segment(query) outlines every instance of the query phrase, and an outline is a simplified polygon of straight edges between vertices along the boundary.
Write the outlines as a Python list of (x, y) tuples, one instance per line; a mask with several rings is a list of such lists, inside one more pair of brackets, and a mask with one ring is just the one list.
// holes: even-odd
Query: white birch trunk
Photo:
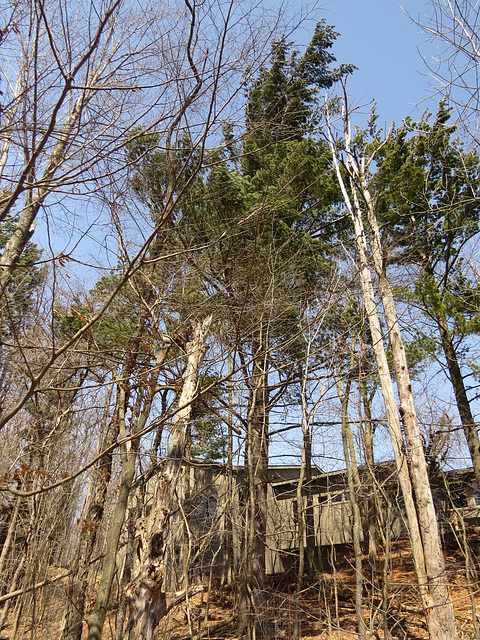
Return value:
[(400, 402), (399, 410), (406, 438), (410, 474), (415, 496), (426, 568), (429, 606), (427, 610), (428, 627), (432, 638), (451, 640), (457, 637), (454, 613), (448, 590), (448, 583), (440, 536), (420, 430), (418, 424), (414, 399), (404, 346), (400, 331), (393, 294), (387, 277), (382, 253), (379, 229), (372, 199), (367, 184), (364, 167), (361, 167), (359, 173), (361, 193), (366, 203), (368, 220), (372, 235), (371, 245), (375, 268), (379, 281), (379, 289), (390, 340)]
[[(457, 636), (453, 608), (449, 598), (444, 563), (439, 534), (420, 433), (418, 427), (413, 396), (403, 344), (399, 329), (392, 292), (384, 271), (378, 228), (366, 179), (364, 166), (360, 168), (351, 151), (348, 117), (345, 112), (344, 116), (347, 163), (353, 202), (350, 198), (341, 173), (331, 130), (328, 131), (338, 181), (354, 226), (356, 245), (359, 257), (359, 268), (365, 308), (369, 322), (394, 453), (407, 516), (413, 558), (423, 605), (425, 609), (430, 636), (433, 640), (455, 640)], [(360, 189), (367, 205), (369, 221), (373, 235), (372, 245), (375, 267), (380, 283), (380, 292), (393, 353), (400, 403), (398, 409), (387, 359), (375, 297), (372, 276), (367, 258), (367, 243), (360, 205), (354, 180), (360, 181)], [(400, 411), (408, 444), (406, 452), (399, 416)], [(412, 486), (415, 490), (415, 501)]]

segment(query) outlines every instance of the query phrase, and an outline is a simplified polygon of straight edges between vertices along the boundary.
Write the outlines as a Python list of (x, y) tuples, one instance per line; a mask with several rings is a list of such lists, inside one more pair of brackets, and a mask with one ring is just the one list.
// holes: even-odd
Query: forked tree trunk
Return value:
[(360, 274), (364, 296), (364, 301), (372, 337), (372, 344), (376, 356), (380, 381), (396, 463), (399, 482), (404, 500), (412, 546), (412, 552), (422, 600), (424, 608), (427, 604), (426, 599), (426, 573), (422, 542), (404, 446), (403, 436), (400, 424), (394, 390), (390, 374), (387, 356), (383, 342), (383, 337), (375, 299), (372, 280), (366, 257), (366, 249), (364, 231), (356, 220), (357, 249), (359, 253), (360, 267)]
[(359, 174), (361, 192), (366, 203), (368, 220), (372, 234), (371, 245), (375, 268), (379, 281), (379, 289), (390, 341), (400, 403), (399, 410), (402, 420), (406, 438), (410, 475), (416, 499), (416, 504), (426, 568), (428, 597), (427, 619), (431, 637), (436, 639), (453, 640), (457, 637), (457, 633), (454, 613), (448, 590), (448, 584), (439, 528), (428, 473), (428, 467), (425, 457), (422, 439), (418, 424), (413, 393), (404, 346), (400, 331), (393, 294), (387, 277), (381, 244), (378, 224), (373, 204), (363, 168)]
[[(406, 511), (412, 548), (412, 554), (431, 640), (456, 640), (457, 634), (453, 609), (448, 593), (447, 581), (439, 531), (428, 476), (422, 441), (417, 422), (413, 396), (403, 344), (398, 325), (393, 297), (384, 269), (384, 263), (376, 220), (363, 165), (359, 166), (350, 149), (350, 137), (348, 117), (344, 115), (347, 161), (353, 204), (350, 198), (341, 173), (332, 136), (329, 130), (331, 147), (339, 184), (354, 225), (356, 245), (359, 257), (359, 267), (365, 307), (371, 332), (373, 347), (377, 360), (379, 375), (396, 462), (398, 475)], [(400, 401), (398, 411), (383, 340), (370, 269), (367, 259), (367, 244), (360, 205), (357, 199), (357, 181), (360, 185), (360, 190), (366, 203), (369, 222), (372, 232), (372, 251), (391, 344)], [(399, 418), (399, 411), (402, 417), (406, 438), (408, 458), (405, 454), (403, 436)]]
[(192, 403), (197, 394), (199, 369), (206, 350), (205, 336), (211, 321), (211, 317), (202, 322), (194, 323), (192, 340), (186, 345), (187, 365), (177, 411), (171, 433), (167, 456), (158, 477), (153, 504), (149, 515), (137, 534), (134, 553), (134, 577), (127, 589), (130, 603), (130, 614), (127, 628), (129, 640), (153, 640), (155, 630), (160, 620), (167, 612), (167, 601), (165, 589), (165, 549), (168, 536), (173, 498), (181, 470)]

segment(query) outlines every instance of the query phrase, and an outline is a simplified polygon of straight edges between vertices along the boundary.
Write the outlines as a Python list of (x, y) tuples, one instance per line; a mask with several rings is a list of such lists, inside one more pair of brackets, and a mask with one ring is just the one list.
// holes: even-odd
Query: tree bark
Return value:
[(199, 369), (206, 350), (205, 343), (205, 336), (211, 321), (210, 316), (206, 321), (194, 323), (192, 340), (186, 345), (187, 363), (179, 404), (170, 437), (168, 452), (156, 485), (154, 502), (149, 515), (137, 534), (134, 557), (134, 577), (127, 589), (130, 603), (130, 615), (127, 627), (130, 640), (153, 640), (155, 630), (160, 620), (167, 612), (167, 602), (165, 588), (165, 550), (169, 530), (172, 504), (175, 490), (181, 470), (192, 403), (197, 393)]
[[(130, 442), (129, 447), (124, 441), (120, 446), (120, 452), (122, 467), (120, 484), (112, 518), (109, 524), (106, 539), (107, 546), (94, 609), (87, 620), (88, 626), (88, 640), (100, 640), (106, 615), (111, 588), (116, 568), (116, 558), (119, 541), (126, 514), (130, 492), (135, 474), (139, 438), (134, 437)], [(160, 368), (168, 352), (170, 345), (170, 339), (165, 339), (163, 344), (156, 353), (155, 364), (150, 374), (149, 387), (145, 390), (138, 390), (137, 400), (130, 426), (133, 436), (142, 432), (149, 417), (153, 401), (157, 391), (157, 385)], [(125, 417), (128, 393), (127, 385), (131, 375), (137, 351), (138, 344), (128, 361), (122, 369), (121, 382), (118, 388), (115, 414), (119, 424), (119, 433), (122, 439), (126, 434), (126, 424)], [(138, 321), (138, 329), (135, 340), (139, 340), (145, 326), (146, 319), (143, 315)]]
[(378, 224), (373, 203), (366, 179), (365, 173), (362, 169), (359, 174), (361, 192), (367, 207), (367, 216), (372, 235), (371, 245), (375, 269), (379, 280), (379, 289), (390, 340), (400, 402), (399, 409), (406, 437), (410, 475), (415, 494), (418, 517), (423, 544), (423, 548), (427, 578), (428, 598), (427, 620), (431, 637), (437, 639), (454, 640), (457, 636), (457, 632), (453, 608), (449, 595), (445, 564), (442, 550), (440, 533), (431, 490), (421, 434), (418, 425), (412, 388), (404, 346), (400, 331), (393, 294), (387, 278)]
[(472, 412), (460, 367), (458, 361), (457, 355), (446, 319), (442, 314), (436, 313), (435, 315), (441, 338), (443, 348), (446, 359), (451, 381), (453, 386), (458, 410), (471, 457), (477, 486), (480, 488), (480, 441), (476, 424)]
[[(88, 584), (88, 576), (91, 558), (97, 537), (97, 532), (103, 517), (106, 497), (111, 476), (113, 457), (113, 451), (109, 451), (99, 462), (92, 476), (84, 510), (81, 520), (79, 538), (71, 568), (72, 571), (67, 589), (67, 601), (62, 625), (61, 640), (80, 640), (85, 611), (86, 592)], [(100, 445), (100, 451), (110, 448), (116, 441), (118, 436), (118, 421), (114, 416)], [(106, 401), (106, 412), (109, 411), (110, 399)], [(108, 393), (109, 399), (112, 390)]]
[[(368, 390), (365, 378), (365, 371), (362, 371), (359, 383), (361, 391), (361, 398), (363, 409), (363, 419), (364, 427), (362, 435), (363, 447), (367, 469), (367, 502), (366, 525), (368, 533), (368, 554), (370, 565), (375, 566), (378, 553), (378, 534), (377, 530), (378, 522), (375, 494), (374, 447), (373, 446), (373, 425), (371, 407), (373, 397), (375, 390), (370, 395)], [(363, 340), (361, 340), (362, 362), (365, 363), (365, 346)]]
[[(298, 520), (297, 529), (297, 536), (299, 553), (296, 592), (297, 599), (303, 590), (305, 567), (307, 558), (309, 572), (313, 570), (314, 562), (314, 551), (312, 542), (314, 546), (314, 524), (313, 503), (311, 489), (312, 474), (311, 459), (312, 450), (311, 446), (310, 427), (306, 388), (309, 360), (310, 344), (309, 344), (306, 358), (305, 369), (300, 371), (299, 379), (302, 408), (302, 455), (300, 472), (297, 484), (296, 496)], [(295, 640), (301, 639), (301, 626), (300, 611), (298, 608), (295, 612), (293, 635)], [(303, 497), (305, 492), (306, 496), (305, 505)]]
[[(348, 116), (344, 112), (345, 140), (347, 164), (353, 203), (347, 191), (337, 158), (332, 133), (328, 130), (337, 177), (344, 199), (354, 225), (356, 245), (359, 257), (359, 267), (365, 307), (369, 322), (387, 416), (408, 523), (414, 563), (430, 635), (433, 640), (453, 640), (457, 638), (457, 634), (453, 609), (448, 593), (444, 560), (441, 548), (439, 531), (428, 476), (422, 441), (417, 422), (415, 408), (403, 343), (399, 329), (393, 297), (384, 269), (384, 262), (373, 204), (366, 179), (364, 162), (360, 167), (351, 151)], [(367, 258), (367, 243), (360, 204), (358, 200), (356, 181), (365, 201), (372, 237), (372, 252), (393, 354), (400, 404), (398, 411), (383, 340), (370, 269)], [(399, 411), (404, 425), (408, 457), (408, 464), (399, 416)], [(414, 498), (412, 484), (415, 490)]]
[[(341, 373), (340, 370), (337, 376), (337, 394), (341, 403), (342, 413), (342, 439), (347, 475), (347, 482), (350, 505), (352, 510), (353, 522), (352, 534), (354, 547), (355, 569), (355, 604), (357, 620), (358, 636), (360, 640), (366, 640), (366, 626), (363, 611), (363, 574), (361, 541), (362, 521), (357, 495), (360, 488), (360, 482), (348, 412), (348, 408), (351, 385), (351, 379), (349, 374), (344, 393), (342, 388)], [(353, 367), (354, 349), (352, 344), (352, 358), (350, 371)]]
[(248, 492), (247, 525), (244, 562), (241, 584), (239, 626), (246, 630), (248, 639), (253, 638), (257, 622), (261, 623), (264, 617), (266, 577), (265, 570), (268, 471), (269, 403), (268, 370), (268, 332), (262, 322), (252, 342), (252, 373), (250, 379), (250, 392), (247, 422), (246, 469)]

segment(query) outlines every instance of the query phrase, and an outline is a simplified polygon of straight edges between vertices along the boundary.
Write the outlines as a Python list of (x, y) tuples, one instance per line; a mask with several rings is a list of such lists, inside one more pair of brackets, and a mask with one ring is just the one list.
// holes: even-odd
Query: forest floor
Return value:
[[(356, 639), (355, 571), (348, 557), (336, 558), (334, 570), (326, 571), (319, 575), (315, 584), (310, 585), (300, 594), (295, 594), (296, 584), (285, 579), (271, 586), (267, 594), (265, 619), (258, 629), (256, 640), (294, 640), (296, 624), (300, 626), (301, 637), (306, 640), (352, 640)], [(378, 575), (387, 577), (382, 599), (382, 580), (373, 579), (375, 571), (364, 557), (364, 612), (368, 640), (385, 640), (385, 621), (388, 626), (391, 640), (426, 640), (428, 636), (425, 620), (420, 604), (409, 544), (405, 539), (392, 544), (390, 560), (385, 567), (384, 557), (380, 556), (375, 569)], [(234, 640), (238, 637), (231, 622), (234, 606), (232, 590), (227, 587), (206, 589), (172, 610), (159, 626), (156, 638), (164, 640), (187, 640), (193, 636), (198, 640), (228, 638)], [(480, 625), (480, 584), (471, 578), (468, 585), (465, 567), (465, 556), (451, 538), (445, 545), (445, 555), (451, 596), (455, 611), (460, 640), (471, 640), (480, 636), (474, 634), (474, 616), (473, 605), (477, 607)], [(57, 584), (39, 610), (32, 630), (32, 620), (21, 620), (17, 634), (17, 640), (54, 640), (58, 639), (65, 594), (61, 585)], [(480, 534), (473, 532), (469, 536), (469, 544), (475, 569), (474, 573), (478, 575), (480, 554)], [(112, 609), (107, 617), (104, 634), (104, 640), (113, 640), (115, 613)], [(11, 640), (13, 621), (11, 616), (0, 635), (0, 640)], [(86, 626), (82, 640), (86, 637)]]
[[(355, 571), (348, 555), (336, 556), (335, 569), (320, 574), (315, 582), (297, 596), (295, 582), (283, 581), (272, 586), (267, 596), (267, 611), (263, 626), (259, 625), (256, 640), (294, 640), (296, 622), (300, 624), (300, 636), (306, 640), (354, 640), (357, 636), (355, 600)], [(428, 635), (425, 618), (420, 602), (409, 542), (403, 539), (392, 544), (390, 559), (386, 567), (382, 553), (374, 569), (369, 563), (367, 557), (363, 557), (364, 589), (364, 616), (369, 640), (397, 639), (402, 640), (428, 640)], [(480, 584), (471, 577), (468, 585), (465, 567), (467, 559), (452, 535), (443, 541), (451, 597), (454, 607), (460, 640), (472, 640), (480, 637), (474, 634), (473, 609), (477, 608), (480, 626)], [(199, 594), (190, 601), (190, 617), (193, 622), (192, 629), (197, 638), (229, 638), (233, 640), (238, 638), (231, 625), (223, 631), (217, 628), (232, 615), (233, 597), (226, 589)], [(186, 640), (191, 637), (189, 633), (187, 607), (182, 604), (160, 629), (157, 637), (166, 640)], [(473, 573), (478, 576), (480, 572), (480, 532), (470, 531), (469, 538)], [(386, 589), (382, 600), (382, 582), (374, 577), (376, 573), (386, 577)], [(385, 625), (389, 629), (385, 635)]]

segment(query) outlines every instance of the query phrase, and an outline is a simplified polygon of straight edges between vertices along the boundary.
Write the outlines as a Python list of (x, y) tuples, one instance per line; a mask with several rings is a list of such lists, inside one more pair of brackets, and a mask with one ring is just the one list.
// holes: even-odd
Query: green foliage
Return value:
[[(323, 276), (332, 270), (334, 221), (340, 196), (327, 144), (313, 135), (320, 116), (316, 103), (318, 94), (353, 69), (349, 67), (332, 68), (335, 59), (330, 52), (336, 33), (322, 22), (318, 25), (311, 42), (302, 54), (284, 40), (274, 43), (270, 65), (262, 69), (248, 89), (244, 127), (238, 136), (232, 122), (225, 122), (222, 139), (218, 147), (206, 149), (200, 158), (193, 142), (186, 137), (178, 141), (174, 152), (167, 157), (156, 134), (136, 132), (128, 143), (127, 151), (132, 162), (132, 184), (137, 195), (151, 210), (153, 218), (161, 213), (169, 176), (175, 173), (177, 188), (182, 188), (182, 197), (174, 213), (172, 232), (164, 233), (164, 246), (159, 250), (167, 255), (172, 284), (165, 302), (168, 313), (181, 320), (196, 316), (205, 307), (216, 317), (215, 326), (220, 338), (239, 345), (244, 353), (250, 349), (260, 326), (267, 327), (271, 361), (277, 363), (282, 374), (300, 358), (305, 345), (299, 336), (299, 320), (309, 300), (316, 295)], [(192, 422), (192, 453), (217, 459), (225, 443), (218, 418), (208, 412), (215, 407), (215, 397), (201, 399), (202, 408)]]
[(455, 126), (448, 124), (450, 112), (442, 102), (432, 124), (427, 116), (417, 124), (406, 118), (404, 125), (394, 133), (378, 154), (378, 168), (372, 181), (378, 198), (378, 211), (384, 226), (394, 245), (393, 256), (396, 261), (413, 262), (434, 272), (449, 270), (455, 266), (456, 259), (465, 243), (479, 231), (479, 192), (480, 188), (479, 159), (476, 151), (467, 151), (459, 140), (454, 138)]
[(195, 457), (213, 461), (225, 458), (225, 453), (227, 445), (227, 438), (222, 429), (222, 423), (218, 420), (213, 421), (198, 419), (193, 422), (191, 429), (191, 446), (190, 451), (192, 456)]
[[(480, 290), (477, 280), (463, 256), (471, 241), (480, 230), (480, 182), (479, 159), (476, 151), (467, 149), (455, 136), (455, 126), (450, 123), (450, 110), (442, 102), (432, 123), (429, 113), (418, 124), (407, 118), (402, 127), (394, 131), (386, 143), (376, 139), (374, 143), (377, 147), (377, 170), (372, 179), (387, 257), (390, 261), (408, 268), (414, 275), (412, 281), (401, 289), (401, 298), (410, 305), (417, 306), (437, 323), (447, 321), (450, 332), (457, 342), (480, 331)], [(423, 339), (422, 349), (433, 352), (434, 348)]]
[[(301, 307), (318, 285), (320, 275), (329, 269), (330, 239), (320, 232), (336, 216), (335, 205), (339, 198), (338, 187), (331, 168), (330, 154), (326, 144), (308, 135), (316, 118), (314, 100), (317, 90), (331, 85), (343, 70), (330, 70), (334, 57), (326, 50), (332, 45), (335, 33), (321, 23), (303, 57), (284, 42), (275, 44), (271, 69), (262, 70), (248, 93), (245, 131), (235, 140), (233, 123), (224, 123), (224, 139), (219, 147), (204, 151), (205, 165), (197, 172), (200, 160), (191, 141), (185, 137), (177, 144), (173, 169), (178, 175), (177, 182), (183, 189), (181, 202), (175, 211), (175, 231), (165, 236), (164, 252), (170, 255), (179, 249), (179, 260), (169, 259), (172, 274), (176, 270), (168, 297), (169, 312), (178, 314), (180, 319), (191, 317), (206, 305), (221, 321), (217, 326), (248, 333), (260, 317), (269, 318), (272, 333), (280, 335), (292, 330), (298, 320)], [(139, 198), (149, 206), (154, 218), (162, 209), (167, 177), (167, 157), (154, 134), (136, 132), (128, 145), (128, 154), (135, 167), (132, 177), (132, 184)], [(281, 120), (287, 123), (287, 133), (279, 130)], [(188, 261), (181, 252), (186, 246), (190, 250)], [(261, 143), (260, 129), (265, 137)]]
[[(43, 285), (46, 277), (46, 268), (38, 265), (42, 254), (41, 250), (33, 242), (28, 242), (14, 270), (13, 278), (1, 300), (0, 312), (1, 332), (4, 339), (10, 339), (14, 333), (18, 332), (21, 328), (26, 329), (36, 319), (32, 315), (32, 310), (35, 304), (39, 288)], [(15, 217), (8, 217), (0, 223), (0, 255), (2, 254), (8, 241), (16, 227)]]
[(273, 43), (269, 68), (263, 68), (249, 90), (246, 110), (247, 150), (259, 150), (272, 143), (276, 144), (283, 141), (298, 140), (312, 132), (318, 121), (316, 106), (319, 91), (330, 87), (343, 76), (353, 71), (353, 65), (343, 65), (335, 69), (330, 68), (336, 59), (330, 51), (338, 34), (322, 20), (316, 27), (315, 32), (303, 55), (283, 39)]
[(158, 216), (162, 214), (165, 203), (166, 192), (169, 182), (174, 189), (173, 197), (185, 188), (197, 171), (200, 161), (200, 152), (196, 148), (188, 134), (182, 135), (175, 143), (174, 149), (169, 152), (160, 146), (161, 142), (159, 135), (154, 132), (145, 132), (139, 127), (130, 132), (126, 145), (126, 155), (133, 168), (130, 182), (134, 191), (141, 201), (149, 206), (153, 222), (157, 220)]
[(432, 359), (436, 355), (438, 354), (439, 348), (437, 340), (431, 336), (423, 333), (418, 333), (414, 339), (404, 341), (404, 346), (410, 373), (413, 377), (425, 368), (425, 363)]
[[(125, 287), (120, 290), (97, 322), (87, 329), (82, 338), (81, 343), (88, 357), (85, 364), (99, 372), (116, 368), (125, 359), (125, 349), (133, 335), (141, 308), (138, 297), (131, 288)], [(91, 320), (100, 310), (120, 280), (120, 271), (113, 270), (110, 274), (101, 277), (89, 292), (78, 292), (55, 307), (55, 332), (62, 341), (71, 338)], [(154, 351), (154, 332), (148, 327), (139, 340), (137, 358), (139, 364), (145, 361), (148, 365)]]
[(222, 404), (220, 400), (226, 391), (224, 384), (219, 381), (219, 376), (212, 374), (202, 374), (199, 379), (200, 389), (207, 389), (193, 402), (192, 407), (190, 433), (190, 454), (194, 457), (198, 457), (210, 460), (224, 459), (228, 442), (221, 417)]

